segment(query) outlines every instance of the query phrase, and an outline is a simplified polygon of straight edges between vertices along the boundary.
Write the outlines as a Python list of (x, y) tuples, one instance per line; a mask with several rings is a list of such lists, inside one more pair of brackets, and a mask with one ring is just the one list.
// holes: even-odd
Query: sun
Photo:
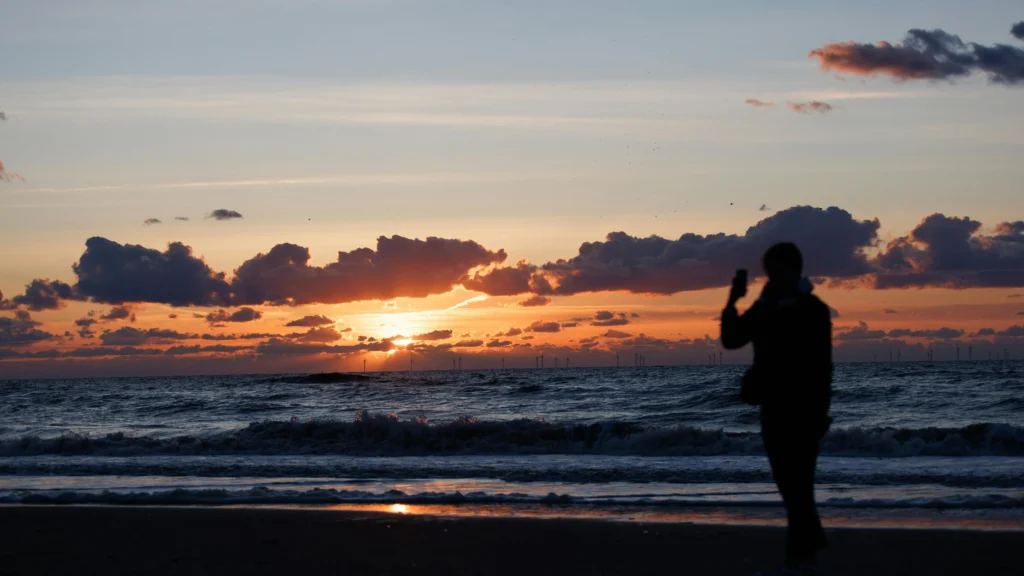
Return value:
[(406, 347), (411, 344), (415, 342), (414, 340), (410, 339), (399, 339), (397, 340), (392, 340), (392, 344), (393, 343), (398, 346), (402, 347)]

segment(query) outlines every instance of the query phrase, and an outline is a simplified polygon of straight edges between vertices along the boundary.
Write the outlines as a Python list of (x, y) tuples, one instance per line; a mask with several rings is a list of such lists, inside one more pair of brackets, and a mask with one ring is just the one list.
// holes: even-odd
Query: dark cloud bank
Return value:
[[(740, 234), (683, 234), (677, 238), (635, 237), (623, 232), (611, 232), (604, 240), (583, 243), (575, 256), (538, 265), (522, 261), (507, 267), (505, 250), (492, 251), (469, 239), (379, 237), (376, 247), (338, 252), (336, 260), (323, 266), (310, 265), (310, 249), (284, 242), (243, 262), (231, 275), (211, 269), (189, 246), (173, 241), (164, 251), (95, 237), (87, 240), (85, 251), (72, 267), (77, 279), (74, 284), (49, 279), (34, 279), (21, 294), (0, 301), (1, 309), (55, 310), (74, 299), (123, 307), (134, 302), (223, 308), (199, 316), (214, 324), (255, 321), (263, 314), (251, 306), (291, 306), (419, 297), (445, 293), (458, 286), (495, 296), (524, 295), (521, 306), (546, 306), (552, 297), (606, 291), (661, 295), (728, 286), (736, 268), (747, 268), (754, 277), (760, 274), (760, 257), (769, 246), (782, 241), (796, 242), (804, 252), (806, 274), (820, 280), (883, 289), (933, 287), (959, 288), (1024, 286), (1024, 221), (1005, 221), (988, 231), (969, 217), (928, 216), (908, 234), (880, 246), (878, 219), (859, 220), (843, 209), (797, 206), (770, 215)], [(312, 316), (293, 320), (288, 326), (317, 327), (334, 323), (329, 318)], [(600, 326), (628, 324), (625, 318), (582, 319)]]

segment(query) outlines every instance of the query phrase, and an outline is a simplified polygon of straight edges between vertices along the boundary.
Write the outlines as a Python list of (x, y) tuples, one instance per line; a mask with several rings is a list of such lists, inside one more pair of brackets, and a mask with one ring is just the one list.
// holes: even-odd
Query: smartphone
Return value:
[(741, 285), (746, 286), (748, 283), (748, 271), (745, 269), (737, 269), (735, 277), (734, 282)]

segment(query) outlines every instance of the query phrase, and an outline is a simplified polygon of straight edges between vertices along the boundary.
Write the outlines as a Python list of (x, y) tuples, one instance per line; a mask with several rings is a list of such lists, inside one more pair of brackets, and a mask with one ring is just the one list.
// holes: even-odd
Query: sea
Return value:
[[(646, 521), (782, 522), (785, 515), (763, 452), (757, 409), (738, 401), (739, 380), (745, 365), (702, 366), (210, 376), (0, 381), (0, 503), (211, 506), (311, 506), (423, 513), (599, 517)], [(826, 522), (902, 526), (949, 526), (1024, 530), (1024, 361), (846, 364), (835, 367), (832, 427), (822, 441), (817, 474), (817, 499)]]

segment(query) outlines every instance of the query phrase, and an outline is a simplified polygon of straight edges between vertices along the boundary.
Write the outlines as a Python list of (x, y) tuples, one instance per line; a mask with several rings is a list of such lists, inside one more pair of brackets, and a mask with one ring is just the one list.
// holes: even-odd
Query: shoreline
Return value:
[[(452, 520), (479, 519), (519, 519), (583, 521), (640, 524), (666, 524), (735, 527), (779, 528), (785, 527), (785, 510), (780, 506), (744, 507), (721, 506), (677, 507), (576, 504), (501, 503), (412, 503), (398, 499), (389, 503), (187, 503), (154, 503), (132, 502), (119, 503), (73, 502), (16, 502), (0, 503), (0, 508), (138, 509), (229, 510), (327, 512), (342, 514), (372, 514), (387, 518), (406, 518), (427, 517)], [(821, 518), (829, 530), (898, 530), (919, 531), (942, 530), (1015, 533), (1024, 534), (1024, 509), (982, 510), (967, 509), (859, 508), (850, 509), (819, 507)]]
[[(233, 574), (309, 573), (318, 574), (435, 574), (607, 574), (746, 574), (778, 564), (785, 532), (778, 526), (629, 521), (625, 522), (586, 518), (549, 518), (506, 516), (453, 516), (323, 508), (231, 507), (39, 506), (0, 505), (0, 574)], [(827, 526), (831, 547), (821, 555), (822, 567), (830, 575), (1021, 574), (1024, 562), (1019, 552), (1024, 543), (1024, 532), (1014, 531), (921, 528), (913, 529)]]

